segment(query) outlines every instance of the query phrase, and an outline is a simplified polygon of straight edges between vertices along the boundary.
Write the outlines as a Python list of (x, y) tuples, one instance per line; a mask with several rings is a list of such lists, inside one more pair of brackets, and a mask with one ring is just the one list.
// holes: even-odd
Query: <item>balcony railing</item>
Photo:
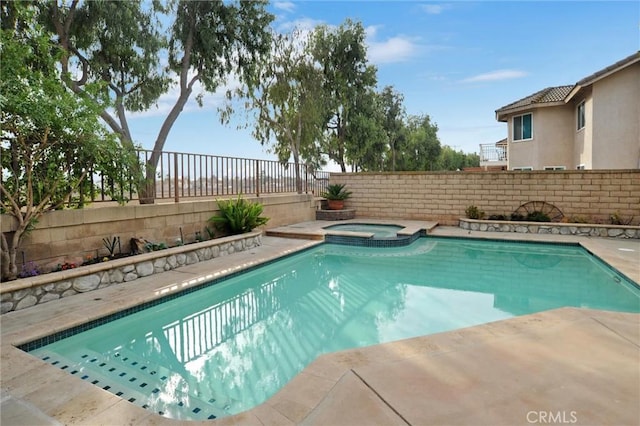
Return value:
[(495, 144), (480, 144), (480, 164), (489, 162), (494, 163), (507, 163), (507, 145), (499, 145)]
[[(155, 200), (171, 199), (177, 202), (184, 198), (216, 197), (229, 195), (250, 194), (255, 195), (281, 193), (307, 193), (318, 194), (325, 190), (329, 177), (329, 172), (314, 170), (305, 164), (299, 164), (296, 171), (296, 164), (276, 161), (163, 151), (159, 156), (155, 172), (155, 182), (150, 183)], [(93, 174), (88, 184), (92, 187), (91, 202), (112, 201), (113, 197), (109, 196), (115, 191), (119, 197), (137, 201), (140, 197), (133, 182), (117, 189), (111, 180), (104, 176)], [(151, 150), (137, 150), (141, 164), (147, 164), (153, 153)]]

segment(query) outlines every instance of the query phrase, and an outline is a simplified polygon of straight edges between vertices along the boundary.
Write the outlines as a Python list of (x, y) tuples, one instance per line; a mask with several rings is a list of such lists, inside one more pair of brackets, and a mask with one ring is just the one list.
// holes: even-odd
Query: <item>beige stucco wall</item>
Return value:
[[(25, 237), (20, 252), (24, 251), (26, 261), (34, 261), (43, 267), (65, 262), (78, 262), (87, 256), (104, 255), (108, 253), (101, 239), (119, 236), (123, 252), (130, 252), (129, 242), (132, 237), (139, 237), (157, 243), (163, 242), (170, 246), (176, 246), (176, 240), (180, 238), (180, 227), (186, 243), (195, 241), (195, 232), (199, 230), (206, 239), (205, 227), (209, 218), (218, 212), (217, 202), (212, 200), (162, 204), (101, 207), (47, 212), (40, 220), (35, 230)], [(312, 195), (298, 194), (256, 197), (244, 196), (248, 200), (262, 203), (264, 207), (263, 215), (270, 218), (267, 227), (273, 227), (315, 219), (316, 204)], [(2, 214), (1, 221), (2, 232), (9, 232), (15, 228), (14, 218)], [(21, 263), (22, 256), (19, 252), (17, 260)]]
[(354, 193), (345, 206), (356, 209), (356, 217), (369, 218), (432, 220), (445, 224), (456, 225), (468, 206), (475, 205), (488, 214), (509, 214), (528, 201), (545, 201), (558, 207), (566, 216), (576, 217), (608, 223), (610, 214), (617, 213), (627, 218), (633, 216), (635, 224), (640, 223), (640, 170), (622, 171), (570, 171), (496, 172), (473, 173), (457, 172), (431, 172), (331, 174), (331, 183), (344, 183)]
[(621, 168), (640, 168), (640, 62), (593, 83), (593, 169)]
[(531, 167), (535, 170), (542, 170), (546, 166), (564, 166), (568, 169), (573, 169), (573, 137), (575, 130), (573, 125), (574, 109), (571, 105), (542, 107), (530, 110), (532, 114), (532, 139), (523, 141), (513, 141), (513, 116), (509, 116), (508, 121), (509, 166), (510, 171), (515, 167)]

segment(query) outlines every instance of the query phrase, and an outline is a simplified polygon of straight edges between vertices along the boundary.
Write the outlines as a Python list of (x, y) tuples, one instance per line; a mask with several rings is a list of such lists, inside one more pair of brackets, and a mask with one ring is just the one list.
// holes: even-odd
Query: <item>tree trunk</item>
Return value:
[[(2, 266), (1, 267), (1, 281), (5, 281), (12, 280), (16, 279), (18, 274), (17, 270), (16, 257), (17, 250), (14, 244), (9, 245), (5, 236), (3, 232), (1, 235), (1, 243), (0, 258)], [(12, 241), (16, 238), (12, 238)]]

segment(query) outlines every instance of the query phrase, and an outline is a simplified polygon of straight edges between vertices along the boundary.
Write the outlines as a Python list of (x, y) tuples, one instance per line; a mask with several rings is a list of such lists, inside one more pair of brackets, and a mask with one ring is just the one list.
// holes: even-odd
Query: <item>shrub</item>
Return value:
[(522, 215), (517, 213), (512, 213), (510, 216), (510, 220), (513, 221), (523, 221), (525, 220), (525, 216)]
[(619, 213), (620, 212), (616, 212), (612, 214), (611, 214), (609, 220), (612, 225), (630, 225), (633, 220), (633, 216), (626, 218), (626, 219), (622, 217)]
[(470, 205), (465, 211), (465, 213), (468, 219), (481, 219), (484, 217), (485, 213), (477, 207), (473, 205)]
[(546, 214), (540, 211), (533, 211), (526, 216), (526, 221), (537, 222), (549, 222), (551, 221), (550, 217)]
[(487, 218), (490, 220), (507, 220), (507, 216), (502, 214), (493, 214), (495, 215), (491, 215)]
[(213, 216), (209, 219), (215, 226), (218, 230), (223, 231), (231, 235), (246, 233), (251, 231), (257, 227), (264, 225), (268, 222), (269, 218), (260, 216), (263, 212), (263, 204), (250, 202), (244, 199), (239, 195), (236, 200), (219, 200), (217, 203), (220, 210), (220, 215)]

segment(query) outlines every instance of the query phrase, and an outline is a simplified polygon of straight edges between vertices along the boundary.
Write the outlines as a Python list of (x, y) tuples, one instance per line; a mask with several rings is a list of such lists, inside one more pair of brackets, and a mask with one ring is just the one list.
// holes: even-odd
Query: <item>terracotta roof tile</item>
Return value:
[(524, 98), (502, 107), (495, 112), (500, 113), (526, 106), (531, 105), (558, 102), (562, 102), (571, 91), (574, 85), (567, 85), (563, 86), (551, 87), (546, 88)]

